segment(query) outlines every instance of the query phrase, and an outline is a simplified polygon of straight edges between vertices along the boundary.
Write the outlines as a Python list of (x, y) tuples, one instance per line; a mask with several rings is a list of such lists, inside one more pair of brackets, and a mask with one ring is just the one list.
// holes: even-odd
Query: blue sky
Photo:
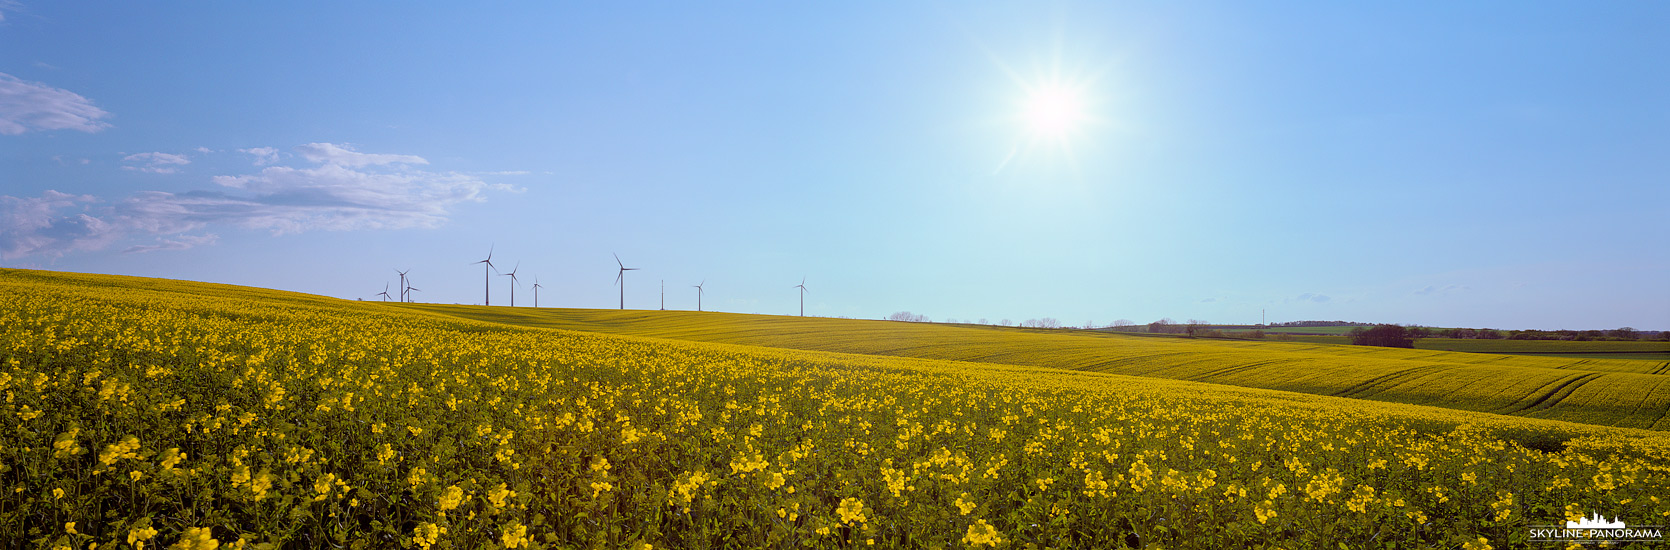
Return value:
[[(1220, 323), (1336, 319), (1473, 327), (1670, 329), (1670, 70), (1670, 6), (1660, 3), (1486, 3), (1374, 6), (1321, 3), (845, 3), (833, 6), (732, 3), (585, 6), (544, 3), (85, 3), (0, 0), (0, 266), (206, 280), (369, 300), (408, 267), (424, 302), (481, 303), (483, 255), (541, 285), (540, 306), (617, 307), (615, 252), (628, 264), (626, 306), (654, 310), (665, 279), (668, 309), (694, 309), (696, 284), (706, 280), (706, 309), (785, 315), (797, 311), (796, 285), (805, 276), (807, 314), (874, 318), (905, 309), (941, 320), (1056, 318), (1066, 324), (1198, 319)], [(1047, 134), (1030, 117), (1043, 90), (1062, 90), (1073, 99), (1066, 128)], [(493, 277), (492, 303), (508, 303), (509, 278)], [(522, 288), (516, 305), (532, 305), (532, 289)]]

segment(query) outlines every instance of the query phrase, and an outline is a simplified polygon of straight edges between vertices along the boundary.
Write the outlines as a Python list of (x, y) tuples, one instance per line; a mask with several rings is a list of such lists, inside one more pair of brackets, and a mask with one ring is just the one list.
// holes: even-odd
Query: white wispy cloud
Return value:
[(141, 163), (137, 165), (131, 165), (122, 167), (127, 170), (139, 171), (162, 174), (172, 174), (178, 172), (178, 166), (188, 165), (192, 162), (186, 157), (181, 155), (157, 152), (130, 154), (123, 158), (123, 161)]
[(428, 165), (428, 161), (422, 157), (411, 155), (383, 154), (370, 154), (354, 151), (351, 146), (326, 143), (309, 143), (293, 148), (308, 160), (313, 162), (348, 167), (358, 167), (394, 164), (405, 164)]
[[(66, 252), (103, 249), (123, 239), (150, 237), (156, 242), (131, 246), (123, 252), (177, 250), (214, 243), (213, 235), (193, 236), (187, 234), (218, 226), (265, 230), (277, 235), (317, 230), (337, 231), (436, 227), (446, 222), (454, 205), (482, 201), (489, 190), (510, 191), (510, 186), (488, 183), (475, 175), (375, 166), (406, 162), (338, 163), (340, 156), (319, 158), (312, 167), (268, 166), (253, 174), (223, 175), (211, 179), (222, 188), (181, 193), (145, 191), (109, 203), (90, 196), (48, 191), (37, 197), (0, 196), (0, 210), (6, 221), (0, 228), (0, 258), (11, 259), (26, 256), (60, 256)], [(420, 158), (407, 155), (377, 155), (354, 153), (375, 158)], [(332, 144), (335, 150), (354, 152)]]
[(1441, 287), (1430, 285), (1412, 292), (1412, 294), (1419, 295), (1442, 295), (1454, 292), (1464, 292), (1472, 289), (1465, 285), (1450, 284)]
[(218, 241), (218, 235), (212, 234), (204, 235), (180, 235), (171, 239), (159, 239), (156, 244), (146, 245), (136, 245), (123, 250), (123, 254), (132, 253), (140, 253), (164, 250), (182, 250), (204, 245), (212, 244)]
[(89, 195), (74, 195), (48, 190), (38, 197), (25, 197), (0, 196), (0, 241), (0, 258), (9, 259), (40, 254), (60, 255), (66, 252), (80, 250), (96, 250), (109, 245), (115, 237), (104, 220), (87, 215), (86, 209), (98, 199)]
[(237, 151), (252, 155), (256, 157), (252, 163), (256, 166), (264, 166), (274, 164), (279, 161), (279, 150), (271, 147), (253, 147), (255, 148), (241, 149)]
[(100, 120), (110, 115), (86, 98), (70, 91), (35, 82), (25, 81), (5, 73), (0, 73), (0, 134), (15, 135), (32, 130), (74, 130), (86, 132), (96, 132), (111, 126)]
[(1297, 301), (1297, 302), (1328, 303), (1332, 298), (1326, 295), (1310, 293), (1303, 293), (1295, 297), (1284, 299), (1284, 302), (1289, 303)]

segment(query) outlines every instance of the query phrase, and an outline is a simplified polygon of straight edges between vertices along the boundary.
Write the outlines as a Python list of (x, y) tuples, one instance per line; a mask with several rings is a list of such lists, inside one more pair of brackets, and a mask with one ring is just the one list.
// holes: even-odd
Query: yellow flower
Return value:
[(862, 523), (868, 521), (863, 511), (864, 506), (861, 500), (853, 497), (846, 497), (840, 504), (837, 509), (837, 513), (841, 518), (843, 523), (850, 524), (855, 522)]
[(613, 488), (612, 484), (608, 482), (594, 482), (589, 485), (593, 490), (593, 498), (596, 498), (603, 492), (611, 491)]
[(55, 500), (62, 499), (65, 493), (62, 488), (54, 488), (52, 492)]
[(506, 548), (517, 548), (524, 545), (529, 542), (526, 536), (526, 527), (517, 522), (513, 522), (510, 526), (505, 527), (500, 539), (502, 545)]
[(138, 459), (137, 452), (140, 446), (139, 440), (133, 436), (126, 436), (121, 442), (109, 445), (99, 457), (99, 461), (106, 466), (110, 466), (115, 462), (124, 459)]
[(84, 452), (84, 448), (79, 445), (77, 438), (79, 432), (79, 428), (74, 428), (70, 430), (59, 434), (54, 441), (54, 458), (62, 459), (71, 456), (78, 455)]
[(438, 508), (443, 512), (457, 508), (461, 504), (464, 499), (464, 491), (455, 484), (442, 491), (438, 501)]
[(507, 489), (506, 483), (500, 483), (494, 488), (489, 490), (487, 494), (488, 499), (493, 509), (496, 510), (504, 506), (506, 498), (512, 498), (516, 496), (515, 492)]
[(148, 526), (130, 530), (126, 538), (127, 543), (131, 545), (137, 550), (143, 550), (146, 542), (156, 536), (159, 532), (155, 529)]
[(327, 473), (320, 476), (315, 479), (314, 487), (315, 491), (318, 495), (312, 500), (316, 501), (321, 501), (328, 498), (333, 489), (333, 484), (337, 481), (335, 474)]
[(977, 505), (971, 501), (969, 493), (964, 492), (956, 499), (955, 504), (963, 516), (967, 515), (977, 507)]
[(1273, 508), (1273, 501), (1266, 500), (1255, 507), (1255, 514), (1260, 524), (1265, 524), (1268, 520), (1277, 516), (1276, 512)]
[(441, 535), (446, 534), (447, 528), (432, 523), (426, 522), (420, 524), (414, 528), (412, 539), (414, 543), (426, 550), (436, 543)]
[(986, 545), (995, 547), (1004, 541), (995, 527), (990, 525), (984, 519), (979, 519), (969, 526), (962, 540), (963, 542), (972, 546)]
[(1469, 541), (1463, 545), (1463, 550), (1490, 550), (1493, 548), (1485, 537), (1480, 537), (1475, 540)]
[(182, 535), (181, 539), (170, 548), (177, 550), (215, 550), (220, 545), (219, 541), (213, 538), (209, 528), (188, 528)]

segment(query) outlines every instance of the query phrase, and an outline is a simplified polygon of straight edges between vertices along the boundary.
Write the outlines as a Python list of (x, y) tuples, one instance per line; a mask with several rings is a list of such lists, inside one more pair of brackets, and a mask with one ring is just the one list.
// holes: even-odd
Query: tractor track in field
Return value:
[(1590, 373), (1569, 379), (1552, 390), (1546, 392), (1533, 402), (1517, 409), (1503, 414), (1515, 415), (1533, 410), (1545, 410), (1554, 406), (1584, 385), (1604, 375), (1600, 373)]
[(1199, 381), (1207, 381), (1211, 378), (1227, 374), (1233, 372), (1243, 371), (1265, 365), (1276, 363), (1282, 361), (1278, 359), (1274, 359), (1233, 366), (1214, 370), (1196, 375), (1185, 377), (1186, 380)]
[[(1556, 388), (1548, 391), (1557, 391), (1558, 387), (1576, 378), (1580, 378), (1586, 375), (1577, 374), (1579, 375), (1563, 375), (1548, 382), (1528, 392), (1522, 394), (1526, 396), (1547, 394), (1543, 390), (1550, 387)], [(1523, 398), (1490, 410), (1494, 414), (1510, 415), (1525, 409), (1528, 406), (1519, 406), (1518, 404), (1523, 401)]]
[(1332, 396), (1354, 398), (1388, 382), (1405, 379), (1421, 374), (1428, 374), (1432, 371), (1450, 368), (1450, 365), (1429, 365), (1414, 367), (1375, 377), (1331, 394)]
[[(1654, 387), (1643, 394), (1643, 398), (1637, 402), (1636, 407), (1631, 412), (1629, 416), (1633, 417), (1640, 412), (1641, 407), (1643, 407), (1651, 396), (1665, 383), (1661, 379)], [(1649, 424), (1647, 429), (1651, 429), (1653, 424)]]

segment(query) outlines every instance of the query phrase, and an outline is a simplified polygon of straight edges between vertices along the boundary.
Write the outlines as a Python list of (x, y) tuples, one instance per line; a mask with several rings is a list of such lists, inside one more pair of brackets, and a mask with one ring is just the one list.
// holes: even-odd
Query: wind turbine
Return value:
[(389, 284), (385, 283), (385, 290), (375, 295), (382, 296), (385, 303), (390, 297), (387, 292)]
[(511, 272), (501, 274), (501, 276), (506, 276), (511, 277), (512, 281), (511, 292), (511, 300), (510, 307), (514, 307), (514, 290), (518, 284), (518, 279), (516, 274), (519, 269), (519, 261)]
[(698, 312), (702, 311), (701, 303), (703, 290), (703, 285), (705, 285), (705, 278), (702, 283), (697, 285), (692, 285), (693, 287), (698, 289)]
[(395, 271), (399, 274), (401, 282), (400, 293), (400, 302), (408, 302), (407, 290), (408, 284), (406, 274), (410, 271), (410, 267), (407, 271), (401, 271), (397, 269)]
[(536, 281), (532, 287), (535, 293), (535, 305), (534, 307), (538, 308), (538, 290), (542, 287), (539, 283), (536, 274)]
[(410, 292), (415, 292), (420, 291), (422, 290), (414, 287), (409, 287), (407, 288), (408, 294), (408, 300), (414, 302), (416, 302), (410, 296)]
[(490, 306), (490, 279), (488, 276), (488, 268), (496, 269), (490, 261), (494, 247), (490, 247), (490, 252), (487, 258), (481, 261), (473, 262), (475, 264), (486, 264), (484, 267), (484, 305)]
[(403, 291), (403, 300), (407, 302), (415, 302), (410, 293), (414, 291), (420, 290), (410, 285), (411, 281), (409, 277), (406, 276)]
[(808, 292), (808, 289), (804, 286), (805, 278), (804, 276), (801, 284), (797, 285), (791, 288), (796, 288), (800, 289), (800, 316), (804, 316), (804, 293)]
[(664, 280), (661, 280), (661, 297), (660, 310), (665, 310), (665, 287)]
[(624, 310), (624, 272), (630, 270), (637, 270), (640, 268), (625, 268), (623, 264), (618, 257), (618, 254), (614, 254), (616, 260), (619, 266), (619, 270), (616, 283), (621, 287), (621, 294), (620, 309)]

